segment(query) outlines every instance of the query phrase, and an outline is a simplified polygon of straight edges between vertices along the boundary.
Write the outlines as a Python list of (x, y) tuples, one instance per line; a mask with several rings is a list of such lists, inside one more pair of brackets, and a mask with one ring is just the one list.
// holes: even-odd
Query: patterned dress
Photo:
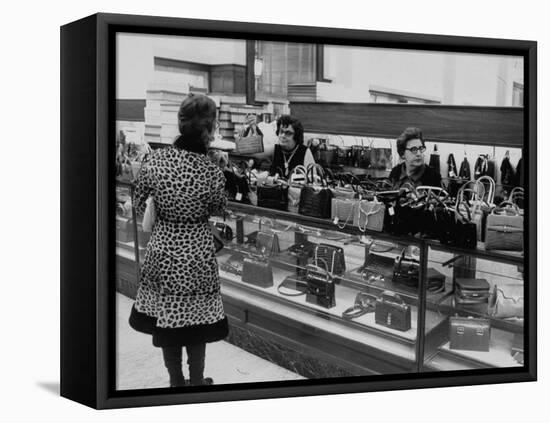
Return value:
[(146, 200), (151, 196), (154, 200), (156, 219), (143, 263), (138, 291), (129, 324), (135, 329), (153, 335), (153, 344), (157, 346), (189, 345), (220, 340), (227, 335), (228, 329), (220, 292), (218, 269), (212, 235), (208, 219), (211, 214), (221, 214), (227, 202), (224, 190), (225, 180), (222, 170), (203, 155), (172, 147), (157, 150), (143, 166), (137, 178), (133, 200), (139, 216), (144, 213)]

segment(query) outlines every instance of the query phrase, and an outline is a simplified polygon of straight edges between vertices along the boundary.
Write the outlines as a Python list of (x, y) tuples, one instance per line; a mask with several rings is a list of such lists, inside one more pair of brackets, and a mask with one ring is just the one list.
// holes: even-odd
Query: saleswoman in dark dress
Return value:
[(276, 133), (279, 138), (279, 144), (275, 145), (270, 174), (273, 175), (278, 174), (282, 177), (287, 178), (294, 167), (298, 165), (303, 165), (307, 168), (309, 164), (316, 163), (309, 148), (303, 145), (304, 139), (304, 134), (303, 127), (300, 121), (288, 115), (282, 115), (277, 121), (277, 128)]
[(396, 190), (408, 182), (416, 187), (421, 185), (441, 187), (441, 175), (432, 168), (426, 165), (424, 159), (424, 153), (426, 149), (424, 140), (421, 129), (413, 127), (409, 127), (404, 130), (402, 134), (398, 137), (396, 143), (397, 151), (403, 162), (393, 168), (389, 176)]

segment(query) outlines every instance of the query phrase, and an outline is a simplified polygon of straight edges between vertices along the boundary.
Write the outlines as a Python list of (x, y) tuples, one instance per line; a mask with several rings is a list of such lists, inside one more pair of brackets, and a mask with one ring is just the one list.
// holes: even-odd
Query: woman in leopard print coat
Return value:
[(206, 96), (191, 95), (182, 102), (178, 115), (180, 134), (173, 146), (155, 151), (143, 166), (136, 180), (134, 195), (134, 201), (138, 214), (143, 214), (147, 198), (153, 197), (156, 215), (151, 237), (147, 247), (135, 303), (130, 316), (130, 325), (138, 331), (151, 334), (154, 345), (162, 348), (164, 360), (169, 373), (171, 386), (183, 386), (185, 382), (182, 370), (182, 347), (186, 346), (191, 386), (212, 383), (210, 378), (203, 379), (205, 344), (223, 339), (229, 332), (221, 298), (218, 269), (212, 235), (208, 219), (211, 214), (222, 214), (227, 202), (224, 190), (225, 178), (219, 167), (207, 158), (206, 153), (215, 129), (216, 113), (215, 103)]

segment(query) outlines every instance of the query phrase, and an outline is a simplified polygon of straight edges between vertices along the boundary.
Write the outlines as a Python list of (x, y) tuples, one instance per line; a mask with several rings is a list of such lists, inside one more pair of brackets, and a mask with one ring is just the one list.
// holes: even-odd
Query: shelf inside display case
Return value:
[(513, 347), (514, 334), (507, 331), (492, 329), (491, 332), (489, 351), (478, 351), (451, 349), (449, 341), (439, 347), (436, 354), (426, 362), (425, 366), (433, 370), (453, 370), (476, 369), (503, 367), (518, 367), (523, 364), (514, 358), (512, 347)]

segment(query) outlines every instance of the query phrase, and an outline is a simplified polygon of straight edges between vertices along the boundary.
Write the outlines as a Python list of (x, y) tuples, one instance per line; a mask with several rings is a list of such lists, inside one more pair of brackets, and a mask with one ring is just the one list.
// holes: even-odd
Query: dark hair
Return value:
[(396, 140), (396, 145), (398, 154), (400, 157), (404, 155), (407, 145), (408, 141), (414, 139), (419, 139), (424, 147), (425, 144), (421, 129), (414, 127), (407, 127), (402, 133)]
[(294, 139), (297, 144), (303, 144), (304, 140), (303, 133), (304, 135), (303, 126), (299, 120), (289, 115), (281, 115), (277, 120), (277, 126), (276, 135), (279, 135), (280, 129), (282, 127), (292, 126), (294, 132)]
[(214, 101), (207, 96), (190, 93), (182, 102), (178, 112), (178, 124), (180, 135), (174, 142), (175, 147), (197, 153), (206, 154), (208, 149), (208, 144), (215, 121), (216, 117), (216, 105)]

